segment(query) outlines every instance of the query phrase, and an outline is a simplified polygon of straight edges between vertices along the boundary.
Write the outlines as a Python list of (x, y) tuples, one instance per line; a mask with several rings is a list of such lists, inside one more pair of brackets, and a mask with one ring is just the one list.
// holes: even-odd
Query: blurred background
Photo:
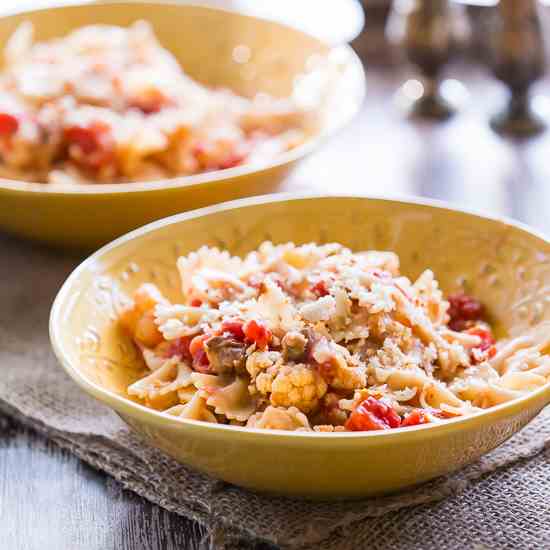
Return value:
[[(367, 78), (367, 97), (360, 116), (320, 151), (305, 161), (286, 184), (286, 189), (417, 195), (447, 200), (459, 205), (510, 216), (550, 232), (549, 202), (550, 163), (547, 159), (550, 145), (546, 123), (550, 114), (550, 86), (546, 74), (548, 45), (544, 39), (550, 24), (550, 7), (545, 2), (533, 0), (296, 0), (203, 0), (197, 3), (214, 5), (280, 21), (300, 28), (334, 44), (350, 42), (365, 64)], [(70, 2), (43, 0), (3, 0), (0, 13)]]
[[(530, 0), (472, 1), (451, 2), (432, 0), (363, 0), (364, 28), (351, 43), (365, 64), (367, 76), (367, 99), (360, 117), (324, 151), (306, 161), (295, 176), (303, 182), (314, 181), (316, 187), (369, 193), (412, 194), (447, 200), (461, 206), (512, 217), (550, 232), (550, 164), (548, 157), (550, 142), (546, 128), (550, 106), (550, 86), (546, 74), (548, 45), (545, 39), (550, 22), (550, 9), (545, 3)], [(438, 94), (444, 96), (441, 116), (431, 116), (429, 100), (424, 108), (418, 100), (427, 89), (426, 80), (439, 82)], [(520, 107), (510, 105), (517, 96)]]

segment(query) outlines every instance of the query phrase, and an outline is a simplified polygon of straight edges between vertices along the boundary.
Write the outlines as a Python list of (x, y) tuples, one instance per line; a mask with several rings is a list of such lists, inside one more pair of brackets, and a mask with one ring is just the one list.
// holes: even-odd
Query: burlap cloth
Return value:
[(369, 548), (423, 549), (488, 548), (550, 548), (550, 410), (544, 412), (519, 434), (478, 462), (453, 475), (438, 479), (401, 495), (353, 502), (316, 503), (257, 495), (214, 480), (184, 467), (146, 445), (130, 432), (114, 413), (85, 395), (62, 371), (50, 350), (47, 327), (50, 305), (61, 283), (80, 259), (63, 255), (0, 236), (0, 411), (35, 429), (93, 466), (110, 474), (126, 488), (171, 511), (196, 520), (210, 531), (212, 547), (243, 545), (243, 541), (263, 540), (288, 548), (350, 549)]

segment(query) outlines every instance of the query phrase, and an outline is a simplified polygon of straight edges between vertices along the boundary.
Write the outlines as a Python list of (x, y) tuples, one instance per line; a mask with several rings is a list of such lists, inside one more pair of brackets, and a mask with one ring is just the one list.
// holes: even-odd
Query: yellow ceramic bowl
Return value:
[(456, 470), (504, 442), (535, 416), (550, 400), (550, 387), (546, 386), (526, 397), (488, 410), (481, 414), (436, 425), (366, 433), (308, 433), (256, 430), (176, 419), (146, 408), (126, 397), (125, 388), (143, 372), (143, 365), (131, 342), (115, 325), (119, 291), (132, 292), (141, 282), (154, 280), (169, 297), (177, 298), (179, 286), (175, 258), (206, 244), (225, 247), (235, 254), (245, 254), (267, 238), (277, 242), (341, 242), (356, 250), (373, 248), (393, 250), (401, 256), (403, 272), (414, 277), (427, 267), (433, 268), (445, 291), (466, 290), (483, 299), (502, 334), (517, 332), (550, 317), (550, 302), (546, 299), (550, 276), (550, 242), (521, 226), (431, 204), (356, 197), (292, 197), (281, 195), (242, 200), (171, 217), (130, 233), (101, 249), (76, 269), (63, 286), (53, 305), (50, 328), (54, 351), (70, 376), (87, 392), (113, 409), (148, 442), (185, 464), (232, 483), (255, 490), (317, 498), (372, 495), (394, 491)]
[[(135, 2), (131, 3), (110, 2), (45, 9), (0, 18), (0, 45), (4, 43), (21, 22), (28, 20), (34, 24), (38, 41), (61, 36), (76, 28), (93, 23), (126, 25), (143, 18), (151, 23), (161, 43), (174, 53), (186, 71), (196, 80), (210, 85), (228, 87), (246, 96), (265, 91), (276, 96), (291, 94), (301, 76), (316, 70), (323, 63), (338, 67), (338, 75), (325, 90), (323, 106), (318, 109), (319, 129), (305, 144), (264, 164), (250, 164), (227, 170), (154, 182), (110, 185), (104, 184), (57, 189), (52, 186), (0, 179), (0, 228), (30, 238), (61, 246), (90, 248), (106, 242), (130, 230), (164, 216), (231, 199), (275, 191), (296, 162), (317, 147), (324, 139), (346, 123), (356, 114), (363, 100), (365, 88), (364, 71), (358, 58), (348, 46), (332, 48), (301, 32), (279, 24), (218, 9), (180, 4)], [(251, 57), (248, 63), (236, 63), (232, 54), (235, 47), (242, 44), (250, 47)]]

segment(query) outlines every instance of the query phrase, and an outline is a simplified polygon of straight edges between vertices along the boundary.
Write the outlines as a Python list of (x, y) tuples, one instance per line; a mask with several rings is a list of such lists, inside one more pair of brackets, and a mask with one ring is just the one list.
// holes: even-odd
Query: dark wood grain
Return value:
[[(452, 201), (456, 205), (515, 218), (550, 234), (550, 164), (547, 160), (550, 149), (550, 134), (525, 142), (503, 141), (488, 128), (487, 120), (504, 99), (502, 87), (488, 76), (481, 67), (450, 67), (449, 74), (465, 83), (470, 94), (458, 116), (444, 124), (411, 123), (404, 119), (394, 95), (409, 72), (404, 68), (368, 70), (368, 97), (361, 115), (344, 131), (299, 168), (286, 186), (286, 190), (307, 188), (324, 191), (415, 195)], [(120, 488), (116, 482), (84, 465), (72, 456), (28, 431), (13, 425), (8, 429), (0, 428), (0, 549), (12, 550), (197, 549), (206, 547), (203, 530), (191, 522), (167, 512)], [(548, 89), (548, 82), (539, 84), (539, 90)]]
[(155, 506), (127, 491), (122, 490), (117, 482), (85, 465), (73, 456), (25, 429), (12, 425), (3, 431), (0, 442), (0, 547), (4, 550), (88, 550), (181, 549), (198, 550), (205, 547), (204, 532), (197, 524)]

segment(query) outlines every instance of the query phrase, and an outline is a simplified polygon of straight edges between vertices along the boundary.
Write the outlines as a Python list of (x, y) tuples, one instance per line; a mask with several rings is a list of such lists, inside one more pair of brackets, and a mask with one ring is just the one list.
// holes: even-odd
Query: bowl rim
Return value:
[(55, 297), (49, 316), (49, 336), (54, 353), (67, 374), (84, 390), (116, 411), (123, 409), (131, 416), (158, 426), (204, 430), (237, 432), (240, 438), (245, 437), (295, 438), (299, 440), (313, 438), (320, 441), (362, 440), (375, 444), (392, 441), (397, 437), (401, 440), (423, 437), (439, 436), (488, 423), (492, 424), (501, 418), (520, 413), (530, 401), (538, 401), (540, 397), (544, 403), (540, 410), (550, 403), (550, 382), (526, 395), (467, 416), (450, 419), (438, 424), (430, 424), (379, 431), (361, 432), (329, 432), (270, 430), (227, 425), (173, 417), (147, 407), (104, 388), (87, 378), (73, 365), (64, 352), (61, 335), (61, 323), (66, 304), (70, 304), (70, 291), (74, 282), (106, 253), (167, 226), (225, 211), (271, 203), (307, 200), (342, 199), (359, 199), (426, 207), (455, 212), (500, 223), (505, 226), (525, 232), (550, 246), (550, 238), (523, 223), (504, 216), (495, 216), (473, 209), (456, 207), (445, 201), (397, 195), (342, 193), (294, 193), (290, 192), (239, 199), (178, 214), (158, 220), (128, 233), (103, 246), (78, 265), (69, 275)]
[(44, 8), (19, 10), (16, 8), (0, 15), (0, 21), (16, 16), (22, 16), (69, 8), (88, 8), (93, 7), (140, 4), (154, 5), (155, 9), (170, 6), (199, 8), (207, 11), (220, 12), (247, 19), (266, 22), (305, 36), (325, 47), (328, 52), (338, 49), (345, 52), (347, 67), (359, 68), (354, 77), (354, 87), (359, 91), (355, 107), (330, 127), (323, 126), (302, 144), (271, 159), (257, 162), (247, 163), (231, 168), (187, 176), (178, 176), (155, 180), (118, 183), (99, 183), (76, 185), (72, 187), (59, 187), (51, 184), (12, 179), (0, 177), (0, 191), (8, 191), (14, 193), (33, 193), (45, 195), (104, 195), (126, 193), (143, 193), (194, 186), (211, 183), (230, 183), (229, 180), (255, 173), (259, 173), (290, 164), (317, 149), (351, 122), (360, 111), (366, 96), (367, 83), (364, 66), (357, 54), (349, 44), (332, 45), (306, 32), (282, 23), (220, 7), (208, 6), (193, 1), (182, 3), (175, 0), (107, 0), (96, 1), (92, 0), (80, 0), (76, 2), (65, 2), (58, 0), (52, 5)]

